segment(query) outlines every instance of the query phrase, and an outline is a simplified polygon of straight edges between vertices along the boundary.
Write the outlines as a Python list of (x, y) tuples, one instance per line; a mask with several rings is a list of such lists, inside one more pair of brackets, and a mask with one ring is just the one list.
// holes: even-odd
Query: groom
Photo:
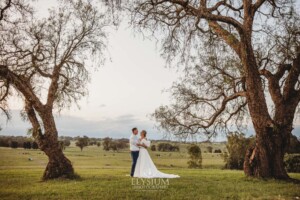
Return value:
[(137, 133), (138, 135), (138, 130), (136, 127), (132, 129), (132, 133), (130, 137), (129, 144), (130, 142), (130, 148), (132, 160), (131, 175), (130, 173), (131, 177), (133, 177), (135, 169), (136, 164), (139, 154), (139, 148)]

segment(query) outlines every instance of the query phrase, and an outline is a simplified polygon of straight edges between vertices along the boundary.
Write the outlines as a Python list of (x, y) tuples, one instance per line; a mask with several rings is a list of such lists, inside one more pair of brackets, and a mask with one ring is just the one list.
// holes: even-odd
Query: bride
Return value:
[(144, 130), (142, 131), (141, 132), (141, 138), (140, 138), (138, 146), (140, 147), (139, 156), (136, 165), (134, 173), (134, 177), (143, 178), (177, 178), (180, 176), (172, 174), (168, 174), (158, 171), (150, 156), (146, 148), (149, 147), (150, 147), (150, 142), (146, 137), (147, 132)]

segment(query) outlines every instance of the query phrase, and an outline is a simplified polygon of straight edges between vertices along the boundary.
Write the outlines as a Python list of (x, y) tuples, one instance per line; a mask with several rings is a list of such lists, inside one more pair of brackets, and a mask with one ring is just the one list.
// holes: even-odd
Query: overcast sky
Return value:
[[(129, 137), (131, 128), (136, 126), (140, 129), (146, 129), (149, 133), (148, 135), (150, 139), (161, 139), (163, 135), (154, 128), (155, 122), (148, 118), (153, 111), (161, 105), (169, 103), (169, 95), (161, 90), (168, 89), (178, 76), (174, 69), (166, 69), (164, 60), (160, 57), (154, 41), (143, 40), (141, 36), (133, 36), (131, 29), (127, 27), (126, 22), (117, 30), (110, 33), (109, 50), (112, 61), (107, 61), (105, 65), (97, 70), (92, 72), (91, 83), (87, 86), (89, 90), (89, 97), (83, 99), (80, 103), (80, 109), (74, 106), (69, 110), (65, 110), (56, 118), (59, 135), (66, 135), (70, 136), (87, 135), (91, 137), (105, 137), (107, 136), (115, 138), (124, 137)], [(3, 128), (0, 134), (9, 135), (26, 135), (26, 130), (30, 128), (30, 124), (21, 120), (19, 116), (19, 111), (22, 107), (23, 103), (17, 99), (12, 99), (10, 104), (12, 109), (12, 120), (6, 123), (2, 116), (0, 124)], [(40, 0), (37, 3), (38, 11), (42, 16), (46, 12), (50, 1)], [(250, 127), (249, 134), (254, 133)], [(219, 141), (225, 138), (220, 136)]]
[[(125, 21), (117, 31), (111, 31), (109, 34), (109, 52), (111, 59), (106, 62), (104, 66), (100, 67), (97, 71), (92, 71), (91, 76), (91, 83), (87, 86), (89, 91), (89, 96), (80, 102), (80, 110), (75, 106), (68, 110), (64, 110), (57, 119), (57, 124), (60, 135), (70, 135), (74, 136), (81, 135), (86, 135), (96, 137), (102, 137), (106, 136), (115, 137), (129, 137), (132, 126), (136, 126), (140, 129), (145, 129), (149, 131), (149, 136), (153, 138), (161, 138), (162, 135), (157, 135), (157, 131), (154, 128), (154, 122), (150, 120), (148, 115), (152, 113), (158, 106), (168, 103), (168, 94), (162, 92), (163, 89), (169, 88), (177, 76), (174, 69), (168, 69), (164, 67), (165, 63), (163, 59), (159, 56), (159, 51), (156, 49), (155, 42), (143, 39), (141, 36), (133, 36), (133, 33)], [(19, 116), (19, 111), (22, 107), (23, 103), (17, 99), (12, 99), (11, 105), (13, 118), (6, 124), (3, 117), (1, 118), (2, 134), (9, 135), (26, 135), (26, 129), (30, 127), (29, 123), (22, 122)], [(53, 6), (54, 3), (49, 4), (50, 1), (39, 0), (37, 5), (39, 15), (45, 15), (49, 6)]]

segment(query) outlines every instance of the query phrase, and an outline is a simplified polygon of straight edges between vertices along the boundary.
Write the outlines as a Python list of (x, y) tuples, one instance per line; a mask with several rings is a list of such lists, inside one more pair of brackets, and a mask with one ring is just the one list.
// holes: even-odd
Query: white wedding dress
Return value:
[[(157, 169), (150, 156), (146, 148), (142, 147), (140, 147), (139, 156), (136, 165), (134, 175), (134, 177), (143, 178), (179, 178), (179, 176), (177, 175), (172, 174), (168, 174), (161, 172)], [(138, 143), (146, 145), (148, 147), (150, 147), (150, 141), (146, 140), (147, 139), (143, 139)]]

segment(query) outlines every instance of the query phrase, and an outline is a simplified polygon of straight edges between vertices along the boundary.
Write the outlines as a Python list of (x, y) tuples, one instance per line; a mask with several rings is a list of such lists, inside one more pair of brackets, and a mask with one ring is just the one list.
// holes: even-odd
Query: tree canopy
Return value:
[[(255, 59), (265, 93), (268, 97), (268, 110), (271, 116), (274, 115), (274, 106), (278, 106), (281, 98), (288, 99), (288, 95), (292, 96), (289, 87), (299, 88), (299, 83), (297, 79), (288, 81), (298, 74), (288, 76), (287, 72), (293, 64), (294, 59), (296, 59), (299, 45), (299, 31), (300, 23), (299, 16), (293, 1), (267, 1), (259, 0), (252, 3), (240, 0), (236, 1), (178, 0), (135, 1), (132, 11), (132, 25), (138, 30), (142, 29), (145, 34), (149, 34), (161, 40), (161, 52), (169, 66), (184, 66), (184, 74), (181, 79), (173, 84), (169, 91), (173, 99), (172, 105), (159, 107), (153, 115), (163, 129), (179, 135), (201, 133), (212, 135), (218, 132), (231, 132), (230, 128), (244, 128), (245, 120), (249, 120), (249, 112), (246, 97), (246, 71), (243, 65), (243, 54), (242, 50), (245, 38), (250, 39), (252, 51)], [(278, 94), (285, 89), (284, 95)]]

